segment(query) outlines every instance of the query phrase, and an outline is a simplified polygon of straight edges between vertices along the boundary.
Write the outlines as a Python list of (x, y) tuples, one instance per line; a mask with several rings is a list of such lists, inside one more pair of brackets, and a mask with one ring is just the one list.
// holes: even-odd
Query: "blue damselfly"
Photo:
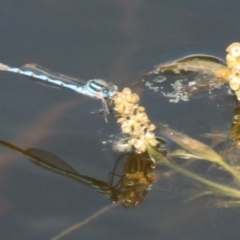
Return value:
[(0, 63), (0, 71), (6, 71), (16, 73), (28, 76), (34, 78), (56, 85), (73, 90), (84, 95), (94, 98), (102, 100), (103, 106), (105, 111), (108, 112), (108, 107), (106, 101), (107, 99), (111, 99), (115, 94), (119, 90), (116, 84), (106, 82), (105, 80), (99, 79), (93, 79), (86, 81), (77, 78), (73, 78), (62, 74), (56, 73), (42, 67), (42, 66), (32, 63), (26, 64), (19, 68), (15, 67), (11, 67), (7, 65)]

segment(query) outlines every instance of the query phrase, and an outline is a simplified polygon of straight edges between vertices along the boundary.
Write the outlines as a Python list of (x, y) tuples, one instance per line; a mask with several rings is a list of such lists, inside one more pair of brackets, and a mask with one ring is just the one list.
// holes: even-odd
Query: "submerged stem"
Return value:
[(219, 161), (218, 164), (225, 170), (231, 173), (235, 179), (239, 182), (240, 182), (240, 175), (239, 171), (238, 171), (231, 166), (226, 162), (223, 160), (221, 161)]
[(166, 166), (172, 170), (192, 179), (196, 181), (201, 183), (212, 190), (223, 195), (232, 197), (240, 199), (240, 190), (235, 189), (221, 184), (216, 183), (210, 180), (203, 178), (198, 175), (179, 166), (172, 163), (164, 156), (154, 148), (150, 145), (147, 145), (147, 149), (149, 154), (153, 160), (154, 160), (158, 163), (163, 165)]

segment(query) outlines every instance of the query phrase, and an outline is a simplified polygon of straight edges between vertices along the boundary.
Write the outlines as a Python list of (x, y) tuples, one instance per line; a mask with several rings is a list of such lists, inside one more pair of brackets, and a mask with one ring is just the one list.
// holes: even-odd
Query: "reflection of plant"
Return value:
[[(146, 195), (148, 191), (151, 187), (155, 179), (155, 176), (153, 172), (152, 163), (149, 159), (145, 151), (145, 153), (138, 154), (140, 153), (134, 153), (130, 154), (125, 163), (124, 168), (123, 175), (121, 175), (120, 179), (115, 186), (115, 200), (112, 195), (112, 200), (116, 202), (120, 200), (125, 208), (132, 208), (138, 205), (143, 202)], [(116, 174), (115, 170), (118, 163), (117, 161), (114, 169), (114, 174)]]

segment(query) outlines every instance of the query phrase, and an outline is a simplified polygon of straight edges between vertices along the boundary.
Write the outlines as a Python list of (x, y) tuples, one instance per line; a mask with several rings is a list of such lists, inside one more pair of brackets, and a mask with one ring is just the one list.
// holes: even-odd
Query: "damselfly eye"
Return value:
[(106, 93), (108, 92), (108, 89), (104, 89), (103, 92)]

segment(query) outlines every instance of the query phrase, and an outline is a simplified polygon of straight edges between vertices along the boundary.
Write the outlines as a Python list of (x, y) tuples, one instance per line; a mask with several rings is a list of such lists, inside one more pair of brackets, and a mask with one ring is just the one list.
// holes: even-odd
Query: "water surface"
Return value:
[[(55, 71), (85, 79), (102, 78), (120, 84), (127, 84), (159, 63), (193, 53), (205, 53), (224, 58), (226, 48), (230, 43), (238, 41), (239, 1), (208, 1), (202, 2), (184, 0), (180, 2), (173, 1), (113, 0), (91, 1), (35, 0), (11, 1), (0, 0), (0, 46), (1, 62), (15, 66), (19, 66), (28, 62), (35, 62)], [(111, 139), (110, 135), (120, 136), (120, 130), (112, 117), (107, 125), (102, 116), (89, 114), (101, 108), (101, 103), (68, 90), (47, 87), (36, 83), (23, 76), (1, 72), (0, 77), (0, 106), (1, 112), (0, 123), (1, 139), (25, 149), (32, 147), (42, 149), (55, 154), (63, 159), (82, 174), (106, 181), (118, 155), (111, 150), (111, 145), (104, 146), (101, 142)], [(0, 233), (1, 239), (50, 239), (73, 225), (82, 221), (107, 206), (112, 206), (108, 198), (97, 193), (93, 190), (61, 176), (37, 167), (24, 157), (1, 147), (1, 162)], [(63, 239), (97, 239), (105, 239), (110, 236), (114, 239), (198, 239), (213, 240), (236, 239), (240, 236), (238, 222), (238, 209), (216, 209), (208, 206), (205, 200), (182, 204), (192, 183), (181, 176), (173, 176), (169, 181), (157, 182), (149, 193), (144, 203), (133, 210), (127, 210), (120, 206), (110, 209)], [(155, 122), (164, 122), (191, 135), (210, 130), (212, 126), (227, 128), (231, 125), (232, 112), (235, 105), (234, 99), (223, 90), (223, 98), (218, 107), (202, 95), (188, 103), (171, 104), (158, 93), (154, 93), (146, 89), (142, 83), (133, 88), (142, 94), (142, 103), (146, 108), (151, 119)], [(196, 121), (202, 116), (201, 122)]]

